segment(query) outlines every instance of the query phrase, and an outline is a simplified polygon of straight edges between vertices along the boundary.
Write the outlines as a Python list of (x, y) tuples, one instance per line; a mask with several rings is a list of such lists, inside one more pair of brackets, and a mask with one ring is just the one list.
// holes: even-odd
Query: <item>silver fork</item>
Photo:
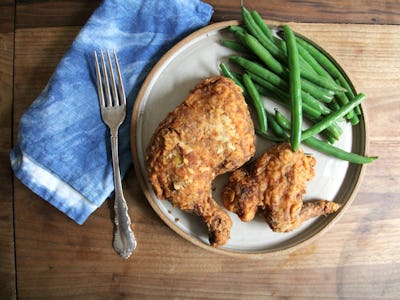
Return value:
[(131, 221), (128, 212), (128, 208), (123, 193), (119, 166), (118, 149), (118, 131), (119, 127), (123, 122), (126, 116), (126, 101), (121, 74), (115, 50), (113, 52), (115, 67), (118, 79), (118, 86), (115, 80), (110, 54), (107, 50), (108, 71), (102, 50), (100, 53), (101, 66), (100, 68), (99, 61), (96, 51), (94, 52), (96, 69), (98, 93), (101, 111), (101, 115), (104, 122), (110, 129), (111, 148), (112, 156), (115, 193), (115, 200), (114, 204), (115, 216), (115, 229), (113, 242), (113, 246), (117, 253), (124, 258), (128, 258), (136, 248), (137, 243), (131, 227)]

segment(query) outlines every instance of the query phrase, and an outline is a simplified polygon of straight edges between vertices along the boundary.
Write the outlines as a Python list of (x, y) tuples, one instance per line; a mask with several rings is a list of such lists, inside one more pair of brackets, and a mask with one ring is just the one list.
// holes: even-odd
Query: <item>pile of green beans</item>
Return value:
[[(295, 34), (287, 24), (278, 30), (278, 36), (274, 35), (257, 11), (249, 11), (242, 5), (242, 12), (243, 24), (230, 26), (229, 30), (233, 33), (235, 40), (223, 40), (221, 44), (239, 53), (229, 57), (229, 63), (237, 66), (243, 71), (238, 73), (230, 71), (228, 64), (221, 63), (220, 67), (223, 74), (233, 80), (242, 90), (245, 97), (254, 109), (258, 122), (256, 133), (260, 136), (274, 142), (289, 141), (294, 152), (303, 143), (323, 153), (354, 163), (370, 163), (377, 157), (368, 157), (344, 151), (332, 145), (342, 135), (342, 130), (337, 122), (347, 120), (353, 125), (358, 124), (359, 120), (358, 116), (361, 112), (359, 105), (365, 98), (365, 94), (355, 94), (348, 80), (337, 66), (319, 49), (302, 37)], [(261, 96), (265, 96), (289, 107), (291, 123), (278, 111), (274, 114), (269, 113), (265, 108)], [(312, 124), (309, 128), (303, 130), (303, 117), (309, 120)], [(327, 141), (316, 138), (317, 133)]]

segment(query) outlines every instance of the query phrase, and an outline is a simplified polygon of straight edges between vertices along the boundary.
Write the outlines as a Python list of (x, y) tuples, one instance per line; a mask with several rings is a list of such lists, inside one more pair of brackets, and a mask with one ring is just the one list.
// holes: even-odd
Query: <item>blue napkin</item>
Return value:
[(92, 15), (60, 62), (46, 87), (21, 118), (17, 144), (10, 154), (11, 164), (16, 176), (20, 180), (34, 192), (81, 225), (95, 209), (99, 207), (114, 190), (109, 143), (109, 132), (101, 119), (96, 88), (93, 55), (94, 50), (107, 49), (116, 49), (127, 95), (127, 117), (119, 132), (120, 167), (123, 176), (132, 164), (130, 149), (130, 121), (133, 104), (144, 78), (160, 57), (180, 39), (209, 22), (213, 11), (211, 6), (198, 0), (105, 0)]

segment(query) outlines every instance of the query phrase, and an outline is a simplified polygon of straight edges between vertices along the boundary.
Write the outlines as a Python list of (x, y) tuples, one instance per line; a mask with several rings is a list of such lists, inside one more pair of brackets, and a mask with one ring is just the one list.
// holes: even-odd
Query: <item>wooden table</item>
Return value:
[[(318, 298), (400, 298), (400, 88), (400, 2), (396, 0), (380, 1), (349, 1), (341, 0), (319, 1), (245, 1), (247, 7), (258, 9), (265, 19), (281, 22), (296, 22), (293, 27), (316, 41), (329, 51), (349, 72), (358, 90), (366, 93), (369, 130), (369, 153), (379, 156), (379, 160), (368, 166), (360, 189), (351, 207), (337, 223), (323, 236), (311, 244), (291, 254), (259, 260), (234, 258), (206, 251), (189, 243), (167, 227), (148, 205), (132, 169), (124, 180), (125, 193), (131, 209), (140, 246), (133, 256), (127, 262), (117, 256), (111, 246), (110, 209), (107, 202), (91, 216), (84, 225), (79, 226), (30, 191), (13, 176), (8, 157), (10, 149), (16, 141), (20, 116), (44, 87), (58, 62), (80, 29), (99, 2), (78, 0), (56, 1), (26, 1), (0, 0), (0, 195), (0, 299), (22, 298), (69, 299), (178, 298), (182, 299), (195, 298), (253, 299), (311, 297)], [(239, 18), (240, 10), (239, 1), (207, 0), (216, 8), (212, 22)]]

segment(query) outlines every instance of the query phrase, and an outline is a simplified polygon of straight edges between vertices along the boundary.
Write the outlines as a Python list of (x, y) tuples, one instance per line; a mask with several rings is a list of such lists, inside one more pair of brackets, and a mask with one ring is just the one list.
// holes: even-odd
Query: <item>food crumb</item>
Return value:
[(179, 218), (175, 218), (175, 222), (178, 222), (179, 220)]
[(169, 212), (167, 213), (172, 214), (172, 211), (170, 210), (167, 211)]

